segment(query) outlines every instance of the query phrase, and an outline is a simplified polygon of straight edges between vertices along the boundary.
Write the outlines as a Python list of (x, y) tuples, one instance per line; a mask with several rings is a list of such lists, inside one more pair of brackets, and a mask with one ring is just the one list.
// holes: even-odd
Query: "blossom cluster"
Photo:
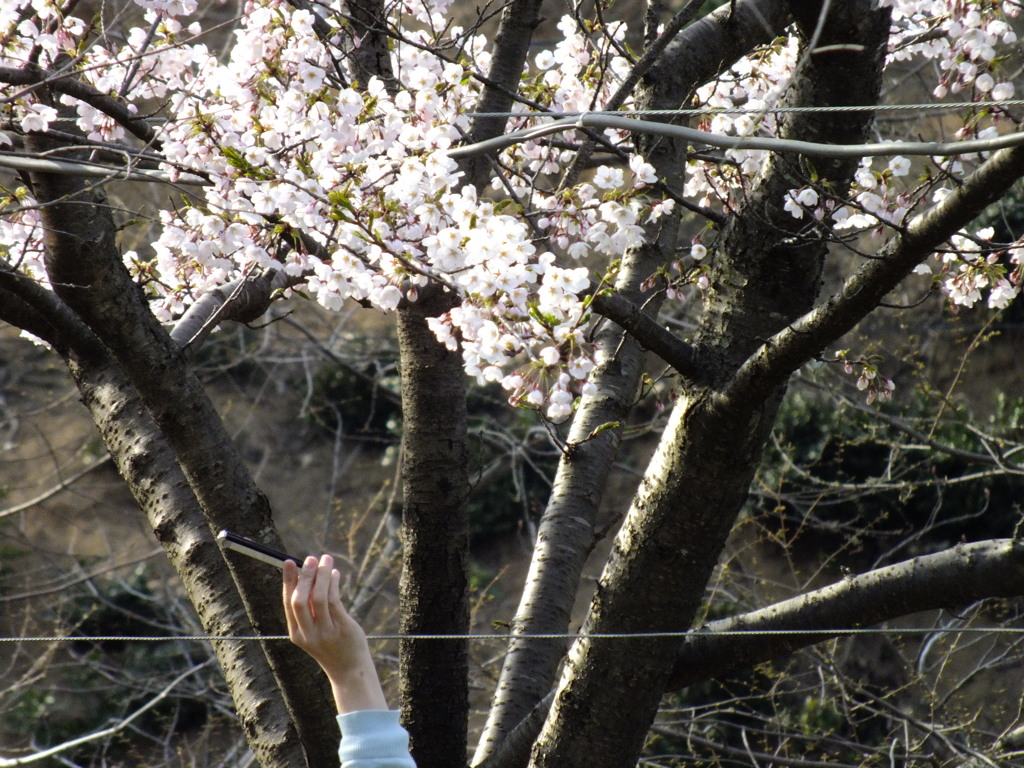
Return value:
[[(733, 136), (774, 135), (778, 127), (777, 115), (773, 110), (779, 103), (792, 77), (798, 58), (798, 40), (795, 35), (781, 39), (764, 49), (739, 60), (718, 78), (697, 90), (695, 102), (709, 113), (701, 120), (699, 127), (710, 132)], [(703, 207), (718, 205), (727, 210), (735, 209), (766, 159), (768, 153), (762, 150), (729, 149), (723, 152), (725, 163), (695, 158), (688, 163), (688, 179), (683, 192)]]
[[(561, 37), (551, 49), (538, 52), (533, 59), (533, 69), (523, 83), (522, 94), (526, 98), (545, 105), (553, 114), (573, 114), (601, 109), (628, 74), (629, 63), (617, 52), (624, 43), (627, 30), (625, 23), (616, 22), (584, 32), (571, 16), (565, 15), (556, 24)], [(533, 188), (533, 181), (538, 175), (558, 173), (574, 161), (573, 150), (537, 142), (529, 141), (508, 148), (501, 154), (505, 168), (522, 169), (517, 173), (509, 173), (505, 179), (495, 179), (494, 188), (507, 189), (519, 196), (528, 195)], [(613, 142), (625, 142), (628, 136), (618, 131), (607, 130), (604, 134)], [(530, 122), (524, 111), (524, 118), (513, 118), (511, 128), (526, 127)], [(632, 102), (628, 100), (621, 107), (628, 107)]]
[[(1021, 10), (1017, 3), (994, 0), (886, 0), (892, 15), (889, 63), (934, 60), (939, 77), (934, 96), (939, 98), (965, 90), (978, 100), (1006, 100), (1015, 94), (1007, 69), (1014, 60), (1009, 54), (1017, 40), (1011, 21)], [(895, 155), (882, 158), (863, 158), (848, 194), (842, 197), (812, 181), (786, 192), (782, 208), (796, 219), (816, 220), (840, 237), (862, 233), (868, 237), (882, 234), (888, 226), (901, 226), (930, 199), (938, 203), (954, 186), (937, 180), (957, 178), (975, 158), (936, 158), (916, 166), (906, 157)], [(700, 124), (704, 129), (728, 135), (773, 135), (777, 127), (772, 109), (777, 106), (797, 64), (797, 50), (794, 38), (788, 38), (734, 64), (727, 72), (698, 91), (696, 102), (709, 111)], [(766, 153), (752, 150), (726, 150), (723, 163), (703, 158), (691, 159), (686, 193), (702, 205), (733, 209), (744, 194), (764, 160)], [(943, 287), (954, 306), (971, 306), (987, 287), (991, 292), (989, 306), (1002, 307), (1015, 293), (1015, 284), (1001, 272), (1005, 265), (990, 258), (983, 266), (969, 247), (961, 253), (957, 245), (973, 241), (959, 237), (943, 255)], [(998, 135), (1002, 112), (995, 110), (970, 116), (957, 137), (991, 138)], [(921, 184), (922, 172), (934, 180)]]
[(992, 242), (995, 233), (993, 227), (985, 227), (970, 235), (963, 231), (951, 238), (949, 248), (934, 255), (935, 268), (924, 262), (915, 269), (916, 274), (931, 275), (947, 296), (954, 307), (972, 307), (983, 298), (983, 291), (988, 290), (987, 306), (992, 309), (1005, 309), (1021, 292), (1024, 281), (1024, 242), (1020, 241), (1007, 245), (1002, 245)]
[[(470, 187), (446, 150), (465, 137), (491, 59), (486, 38), (451, 24), (446, 14), (453, 0), (406, 0), (393, 6), (395, 35), (388, 44), (394, 78), (365, 77), (352, 66), (349, 53), (365, 44), (342, 13), (317, 3), (315, 13), (278, 0), (247, 0), (227, 58), (206, 47), (195, 0), (138, 0), (144, 24), (115, 37), (62, 13), (59, 0), (12, 0), (0, 7), (0, 66), (53, 66), (63, 55), (76, 57), (82, 82), (140, 115), (159, 109), (158, 136), (151, 146), (172, 178), (202, 178), (207, 182), (198, 195), (160, 214), (156, 234), (146, 251), (125, 253), (125, 264), (145, 282), (156, 315), (172, 323), (201, 295), (241, 276), (282, 269), (295, 287), (332, 311), (352, 299), (389, 311), (417, 298), (428, 285), (454, 293), (455, 308), (430, 322), (437, 339), (462, 353), (467, 373), (484, 382), (501, 382), (515, 402), (544, 409), (552, 420), (569, 416), (595, 365), (588, 338), (590, 292), (605, 278), (603, 267), (643, 242), (645, 227), (676, 214), (675, 200), (661, 192), (656, 169), (630, 148), (627, 134), (608, 129), (603, 138), (628, 154), (628, 163), (603, 165), (560, 183), (577, 156), (565, 142), (525, 141), (502, 150), (488, 189)], [(894, 24), (890, 61), (923, 58), (937, 61), (941, 88), (994, 99), (1013, 95), (999, 51), (1015, 41), (1009, 20), (1017, 6), (984, 0), (891, 0)], [(629, 73), (627, 29), (621, 22), (587, 22), (566, 15), (553, 48), (535, 53), (522, 76), (521, 96), (557, 114), (590, 111), (607, 106)], [(798, 40), (790, 34), (742, 59), (697, 92), (694, 103), (709, 110), (699, 127), (732, 136), (775, 135), (777, 108), (798, 64)], [(901, 223), (923, 200), (907, 158), (863, 161), (847, 199), (807, 181), (779, 201), (793, 217), (851, 233)], [(1020, 290), (1020, 247), (994, 260), (977, 236), (960, 238), (941, 259), (940, 280), (953, 302), (970, 305), (988, 289), (991, 306), (1002, 306)], [(124, 126), (94, 106), (66, 95), (55, 105), (30, 88), (11, 96), (7, 117), (22, 132), (47, 131), (69, 118), (93, 142), (127, 142)], [(764, 161), (763, 151), (726, 150), (723, 161), (703, 155), (690, 161), (683, 195), (704, 207), (736, 208)], [(0, 219), (0, 247), (26, 274), (45, 282), (38, 211), (28, 192), (7, 189)], [(708, 248), (698, 236), (665, 282), (672, 296), (706, 286)], [(936, 178), (958, 174), (960, 161), (935, 160)], [(523, 106), (512, 128), (535, 124)], [(997, 127), (975, 121), (968, 130), (984, 136)]]
[[(653, 168), (634, 156), (628, 172), (609, 166), (562, 194), (547, 193), (539, 179), (551, 170), (546, 149), (522, 148), (507, 166), (517, 170), (494, 182), (519, 196), (507, 210), (462, 183), (460, 170), (444, 151), (464, 135), (480, 88), (470, 73), (488, 71), (488, 41), (449, 24), (443, 15), (450, 0), (416, 0), (396, 9), (419, 22), (392, 45), (394, 84), (375, 78), (361, 84), (348, 62), (347, 49), (359, 45), (343, 16), (295, 9), (277, 0), (249, 1), (225, 62), (201, 44), (199, 23), (181, 18), (195, 10), (195, 0), (139, 0), (147, 26), (131, 29), (119, 46), (102, 37), (83, 44), (88, 32), (81, 22), (60, 19), (52, 0), (31, 0), (42, 10), (35, 23), (18, 22), (19, 43), (4, 51), (5, 62), (22, 64), (36, 45), (44, 67), (69, 50), (84, 49), (82, 78), (99, 92), (113, 94), (130, 104), (160, 102), (166, 113), (157, 141), (171, 177), (188, 174), (209, 180), (201, 198), (160, 214), (158, 234), (146, 253), (126, 252), (125, 264), (145, 279), (157, 317), (172, 323), (197, 297), (239, 276), (283, 269), (297, 286), (329, 310), (352, 298), (388, 311), (415, 298), (429, 282), (458, 294), (459, 306), (431, 323), (439, 340), (462, 351), (467, 372), (482, 381), (501, 381), (515, 401), (543, 408), (553, 420), (568, 416), (594, 365), (586, 334), (591, 272), (576, 263), (590, 252), (616, 256), (642, 239), (642, 222), (670, 213), (674, 203), (651, 195)], [(618, 52), (626, 30), (620, 23), (582, 33), (568, 16), (558, 24), (564, 39), (533, 63), (534, 90), (556, 111), (599, 107), (623, 78), (628, 65)], [(19, 266), (43, 281), (38, 242), (38, 213), (27, 196), (21, 211), (4, 216), (0, 237), (23, 248)], [(78, 127), (93, 141), (123, 140), (124, 128), (83, 101), (63, 99), (77, 114)], [(16, 102), (23, 131), (44, 131), (57, 119), (57, 110), (27, 94)], [(430, 50), (459, 49), (457, 61), (431, 54)]]
[(886, 224), (901, 225), (919, 197), (906, 194), (907, 190), (897, 181), (911, 172), (911, 163), (906, 157), (896, 155), (885, 159), (885, 167), (879, 170), (874, 169), (877, 158), (865, 157), (856, 171), (848, 198), (839, 198), (828, 192), (811, 185), (789, 190), (785, 196), (783, 208), (795, 218), (802, 219), (805, 215), (827, 223), (834, 231), (853, 230), (869, 230)]
[(866, 394), (866, 400), (869, 405), (877, 401), (890, 401), (895, 390), (895, 382), (890, 378), (882, 376), (875, 358), (855, 358), (851, 356), (848, 350), (838, 350), (837, 359), (843, 363), (844, 372), (849, 375), (857, 375), (856, 388)]
[(891, 59), (901, 61), (917, 58), (932, 59), (938, 61), (941, 77), (933, 92), (938, 99), (967, 90), (980, 97), (1001, 100), (1013, 99), (1014, 86), (1001, 72), (1004, 56), (1000, 55), (999, 47), (1013, 45), (1018, 38), (1009, 20), (1018, 15), (1021, 7), (1016, 3), (997, 0), (977, 0), (973, 3), (956, 0), (884, 0), (883, 4), (891, 8), (894, 24), (894, 33), (890, 41)]

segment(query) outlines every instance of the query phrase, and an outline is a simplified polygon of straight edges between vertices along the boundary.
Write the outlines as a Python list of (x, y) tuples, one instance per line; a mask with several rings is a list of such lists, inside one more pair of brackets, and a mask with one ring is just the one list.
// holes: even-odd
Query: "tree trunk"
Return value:
[[(346, 4), (350, 15), (351, 27), (344, 32), (351, 37), (346, 44), (348, 60), (358, 89), (365, 89), (371, 77), (380, 77), (390, 95), (395, 95), (400, 89), (398, 81), (393, 72), (387, 27), (387, 13), (381, 0), (353, 0)], [(328, 28), (327, 38), (336, 33), (333, 29)]]
[[(400, 587), (401, 633), (464, 636), (469, 628), (468, 577), (468, 483), (465, 375), (460, 354), (441, 345), (426, 324), (426, 318), (440, 314), (452, 306), (451, 295), (438, 293), (398, 312), (403, 408), (403, 568)], [(468, 656), (466, 640), (431, 640), (403, 639), (400, 644), (401, 676), (400, 690), (403, 721), (410, 733), (412, 754), (419, 768), (451, 768), (466, 762), (468, 712)]]
[[(223, 527), (271, 544), (279, 542), (266, 498), (255, 485), (211, 403), (180, 352), (152, 314), (140, 288), (131, 281), (115, 243), (113, 222), (103, 194), (72, 177), (33, 173), (32, 186), (42, 212), (48, 276), (58, 297), (92, 330), (114, 358), (168, 444), (203, 512), (207, 537)], [(329, 699), (322, 675), (311, 658), (286, 644), (272, 643), (263, 646), (280, 691), (295, 722), (311, 765), (330, 765), (336, 762), (337, 728), (325, 704)], [(255, 634), (278, 635), (285, 633), (278, 574), (261, 563), (228, 561)], [(44, 140), (27, 137), (25, 142), (37, 151), (45, 149)], [(263, 695), (272, 696), (278, 691), (266, 690)]]
[[(659, 450), (646, 474), (599, 583), (582, 633), (614, 634), (677, 632), (687, 628), (701, 603), (705, 585), (745, 497), (780, 397), (754, 408), (725, 409), (710, 392), (680, 398)], [(570, 651), (552, 711), (538, 741), (532, 766), (631, 766), (637, 757), (678, 651), (678, 637), (632, 638), (620, 639), (579, 639)]]
[[(251, 636), (252, 627), (218, 546), (185, 479), (157, 429), (116, 367), (73, 363), (70, 367), (81, 394), (126, 484), (144, 512), (181, 579), (189, 599), (197, 611), (204, 633), (213, 636)], [(261, 644), (247, 641), (215, 640), (210, 641), (236, 706), (237, 714), (249, 744), (260, 765), (266, 768), (291, 768), (305, 763), (304, 748), (278, 689)]]
[[(510, 111), (523, 72), (533, 34), (540, 21), (539, 13), (544, 0), (511, 0), (503, 9), (493, 43), (491, 66), (488, 72), (488, 82), (476, 106), (476, 111), (487, 116), (474, 118), (470, 128), (470, 138), (474, 143), (501, 135), (509, 118), (501, 114)], [(462, 164), (466, 182), (480, 189), (486, 186), (491, 176), (492, 159), (488, 156), (470, 158)]]
[[(825, 249), (819, 244), (799, 245), (796, 220), (782, 209), (786, 190), (803, 185), (804, 170), (796, 160), (773, 157), (721, 236), (715, 255), (709, 304), (696, 342), (707, 369), (710, 386), (693, 386), (680, 397), (598, 585), (583, 633), (604, 634), (682, 631), (689, 627), (702, 601), (704, 589), (747, 493), (785, 387), (776, 385), (759, 400), (739, 402), (719, 395), (733, 373), (764, 339), (812, 307)], [(669, 636), (625, 639), (579, 639), (571, 649), (550, 714), (534, 751), (532, 766), (633, 766), (678, 652), (678, 640)], [(791, 90), (790, 104), (828, 105), (847, 98), (860, 105), (877, 99), (888, 17), (861, 1), (840, 9), (843, 19), (829, 18), (817, 45), (843, 45), (835, 53), (809, 56)], [(851, 143), (862, 140), (869, 120), (818, 114), (791, 118), (782, 133)], [(855, 166), (848, 162), (818, 163), (818, 176), (837, 189), (846, 189)]]
[[(53, 292), (4, 268), (0, 273), (5, 309), (12, 298), (32, 309), (43, 337), (61, 353), (116, 466), (147, 518), (179, 575), (206, 634), (213, 636), (250, 636), (251, 627), (234, 584), (190, 488), (167, 445), (120, 369), (112, 362), (102, 344)], [(302, 765), (305, 759), (302, 744), (280, 696), (261, 645), (245, 641), (213, 640), (212, 645), (235, 703), (239, 720), (259, 763), (268, 768)]]
[[(541, 520), (530, 569), (513, 625), (510, 643), (487, 723), (473, 761), (478, 764), (492, 755), (500, 742), (549, 692), (566, 647), (564, 640), (514, 639), (514, 635), (549, 634), (566, 631), (578, 589), (580, 574), (593, 542), (595, 520), (607, 477), (618, 452), (623, 427), (634, 402), (643, 368), (644, 351), (632, 336), (623, 336), (618, 328), (605, 326), (596, 339), (598, 365), (591, 377), (598, 393), (582, 400), (568, 436), (569, 451), (561, 459), (550, 499)], [(768, 40), (780, 30), (786, 15), (781, 3), (745, 3), (733, 18), (722, 11), (683, 31), (667, 48), (641, 86), (638, 109), (669, 109), (683, 104), (696, 87), (740, 56), (756, 39)], [(648, 226), (647, 245), (627, 255), (614, 287), (617, 295), (628, 299), (655, 317), (661, 305), (662, 291), (642, 291), (640, 285), (675, 257), (677, 224), (672, 220), (664, 225)], [(664, 139), (637, 134), (638, 149), (672, 190), (682, 190), (686, 146)], [(664, 70), (670, 65), (675, 75), (666, 81)]]

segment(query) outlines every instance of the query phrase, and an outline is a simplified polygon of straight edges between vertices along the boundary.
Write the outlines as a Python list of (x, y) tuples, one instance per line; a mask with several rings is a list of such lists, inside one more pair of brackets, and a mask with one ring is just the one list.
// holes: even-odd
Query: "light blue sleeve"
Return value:
[(342, 735), (339, 750), (339, 755), (342, 768), (416, 768), (409, 752), (409, 737), (405, 729), (399, 724), (399, 712), (384, 710), (366, 710), (347, 713), (337, 717)]

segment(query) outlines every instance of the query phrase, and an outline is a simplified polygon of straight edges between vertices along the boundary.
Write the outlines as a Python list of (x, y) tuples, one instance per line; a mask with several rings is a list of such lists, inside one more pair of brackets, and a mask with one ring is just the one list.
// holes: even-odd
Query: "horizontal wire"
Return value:
[(468, 112), (464, 116), (482, 118), (516, 117), (525, 118), (548, 118), (577, 117), (584, 114), (630, 116), (701, 116), (727, 114), (741, 115), (811, 113), (862, 112), (868, 111), (883, 112), (950, 111), (974, 108), (1024, 106), (1024, 99), (1010, 99), (1007, 100), (946, 103), (929, 103), (819, 106), (731, 107), (709, 107), (647, 110), (593, 110), (585, 112), (527, 111), (511, 112)]
[(736, 136), (704, 131), (669, 123), (589, 112), (580, 114), (578, 118), (563, 118), (552, 122), (518, 130), (471, 144), (459, 146), (446, 151), (447, 157), (457, 160), (531, 141), (557, 133), (588, 128), (608, 129), (664, 136), (674, 139), (726, 149), (747, 150), (758, 150), (837, 158), (857, 158), (898, 155), (942, 157), (981, 153), (1024, 144), (1024, 132), (1014, 132), (984, 139), (970, 139), (951, 142), (895, 142), (841, 145), (759, 136)]
[[(969, 109), (1024, 106), (1024, 99), (991, 100), (990, 101), (859, 105), (808, 106), (716, 107), (706, 107), (642, 110), (629, 109), (615, 110), (591, 110), (586, 112), (568, 111), (528, 111), (464, 112), (459, 114), (467, 117), (484, 118), (518, 117), (523, 118), (552, 118), (575, 117), (585, 114), (629, 116), (699, 116), (725, 114), (736, 114), (741, 115), (846, 112), (863, 112), (868, 111), (885, 112), (954, 111)], [(170, 118), (162, 117), (145, 118), (147, 123), (156, 125), (171, 122)], [(57, 123), (76, 123), (79, 117), (60, 116), (50, 122)]]
[[(887, 147), (864, 154), (867, 144), (839, 148), (832, 145), (813, 145), (764, 137), (733, 137), (667, 125), (652, 124), (610, 125), (626, 117), (695, 116), (730, 114), (768, 114), (885, 111), (935, 111), (1024, 105), (1024, 99), (943, 104), (925, 103), (888, 105), (830, 106), (782, 106), (758, 108), (730, 107), (659, 110), (596, 110), (585, 112), (467, 112), (466, 116), (477, 118), (553, 118), (557, 120), (579, 120), (577, 127), (616, 127), (621, 130), (637, 130), (650, 133), (678, 132), (680, 137), (707, 143), (712, 146), (787, 151), (814, 151), (828, 155), (845, 152), (844, 156), (863, 156), (897, 154), (960, 154), (988, 150), (987, 142), (1013, 142), (1004, 137), (981, 140), (982, 150), (975, 150), (970, 140), (946, 144), (895, 142)], [(103, 178), (107, 180), (140, 181), (202, 186), (209, 185), (209, 181), (186, 172), (175, 175), (163, 170), (143, 169), (99, 163), (59, 160), (0, 152), (0, 166), (18, 170), (60, 173)], [(484, 142), (456, 148), (448, 152), (450, 157), (459, 158), (546, 135), (548, 130), (568, 130), (553, 125), (531, 129), (544, 132), (536, 134), (518, 131)], [(58, 122), (77, 118), (57, 118)]]
[[(704, 629), (668, 632), (582, 633), (549, 633), (527, 634), (498, 633), (438, 634), (403, 634), (397, 633), (367, 634), (367, 640), (515, 640), (538, 639), (551, 640), (574, 639), (647, 639), (667, 637), (681, 638), (722, 636), (835, 635), (928, 635), (949, 633), (956, 634), (1024, 634), (1024, 627), (955, 627), (951, 628), (881, 628), (726, 630), (719, 631)], [(0, 637), (0, 643), (25, 642), (154, 642), (173, 641), (274, 641), (289, 640), (289, 635), (227, 635), (221, 636), (203, 635), (131, 636), (46, 636)]]
[(167, 171), (155, 169), (147, 169), (86, 161), (75, 161), (57, 160), (30, 155), (6, 153), (0, 150), (0, 167), (32, 172), (51, 173), (63, 173), (80, 176), (103, 178), (112, 181), (131, 181), (154, 182), (195, 186), (207, 186), (210, 182), (187, 171), (176, 176)]

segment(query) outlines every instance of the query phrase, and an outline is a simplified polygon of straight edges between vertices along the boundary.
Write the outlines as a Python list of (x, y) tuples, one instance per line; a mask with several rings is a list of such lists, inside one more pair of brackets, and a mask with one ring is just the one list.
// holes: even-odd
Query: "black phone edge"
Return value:
[(223, 548), (244, 554), (252, 558), (277, 567), (282, 568), (285, 561), (291, 560), (301, 567), (303, 560), (248, 538), (227, 530), (223, 530), (218, 533), (217, 538)]

